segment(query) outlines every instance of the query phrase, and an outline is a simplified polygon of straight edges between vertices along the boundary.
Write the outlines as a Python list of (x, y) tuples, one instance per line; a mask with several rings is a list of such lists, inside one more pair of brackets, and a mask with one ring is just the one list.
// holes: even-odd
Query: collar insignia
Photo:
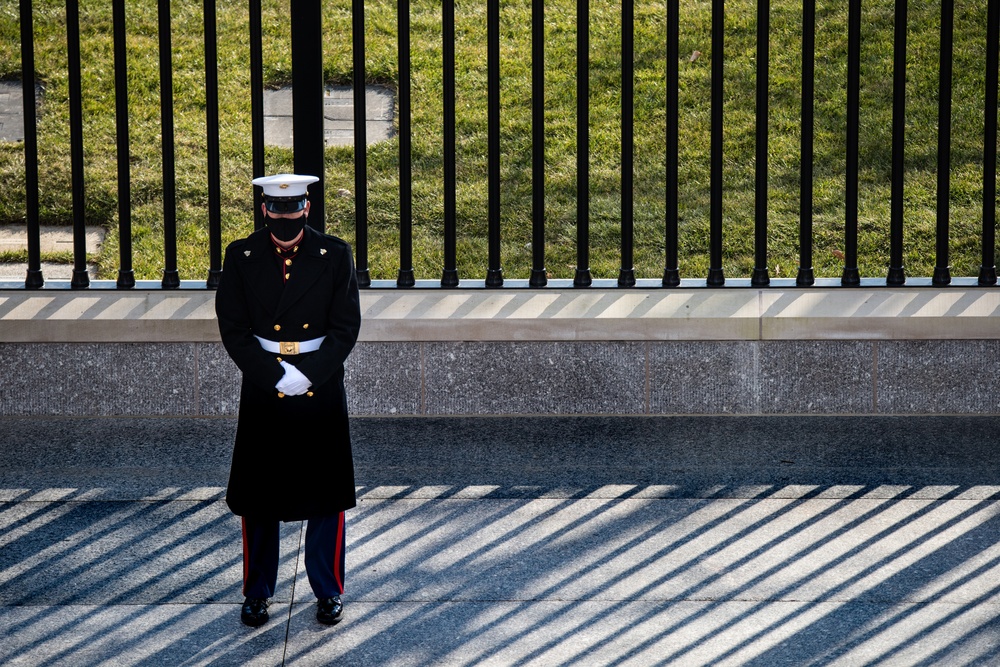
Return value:
[(245, 256), (249, 257), (251, 255), (251, 251), (249, 250), (245, 250), (244, 252)]
[(323, 255), (324, 255), (327, 253), (327, 249), (325, 248), (321, 248), (320, 250), (320, 254)]

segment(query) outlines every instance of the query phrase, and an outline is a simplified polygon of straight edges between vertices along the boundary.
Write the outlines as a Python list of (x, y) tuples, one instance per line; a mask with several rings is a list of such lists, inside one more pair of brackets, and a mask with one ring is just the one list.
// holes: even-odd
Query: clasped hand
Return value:
[(312, 384), (310, 380), (300, 371), (294, 366), (282, 360), (280, 364), (283, 368), (285, 372), (283, 376), (275, 386), (278, 391), (286, 395), (293, 396), (304, 394)]

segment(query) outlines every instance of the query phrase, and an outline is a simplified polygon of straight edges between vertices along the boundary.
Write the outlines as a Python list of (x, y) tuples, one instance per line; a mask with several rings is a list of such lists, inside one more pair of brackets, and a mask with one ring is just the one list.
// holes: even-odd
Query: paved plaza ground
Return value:
[(0, 418), (5, 460), (0, 470), (0, 665), (355, 665), (359, 666), (584, 665), (1000, 665), (999, 418), (956, 417), (873, 418), (713, 417), (363, 418), (354, 421), (359, 507), (349, 512), (345, 620), (333, 628), (319, 625), (301, 563), (302, 524), (285, 524), (280, 578), (269, 624), (255, 630), (240, 624), (240, 521), (228, 512), (223, 499), (234, 419), (38, 418)]

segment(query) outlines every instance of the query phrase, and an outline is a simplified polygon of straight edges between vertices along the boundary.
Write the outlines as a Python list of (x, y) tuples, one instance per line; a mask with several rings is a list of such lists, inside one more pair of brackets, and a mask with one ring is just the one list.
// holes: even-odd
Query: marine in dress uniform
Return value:
[(281, 174), (254, 179), (263, 189), (265, 227), (227, 246), (216, 298), (216, 310), (222, 342), (242, 373), (238, 423), (225, 502), (242, 519), (244, 568), (242, 622), (255, 627), (268, 621), (267, 605), (275, 590), (279, 558), (279, 522), (306, 520), (305, 565), (310, 585), (317, 598), (317, 620), (330, 625), (340, 621), (343, 606), (345, 547), (345, 511), (356, 505), (353, 463), (344, 380), (344, 363), (357, 341), (361, 320), (358, 288), (351, 248), (345, 241), (305, 226), (309, 208), (307, 185), (320, 180), (314, 176)]

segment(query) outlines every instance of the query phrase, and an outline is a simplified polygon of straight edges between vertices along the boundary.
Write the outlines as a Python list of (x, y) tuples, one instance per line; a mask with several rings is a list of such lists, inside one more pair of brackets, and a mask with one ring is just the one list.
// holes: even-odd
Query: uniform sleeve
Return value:
[(226, 351), (243, 373), (245, 378), (266, 389), (272, 389), (285, 373), (274, 355), (265, 351), (252, 333), (250, 306), (247, 292), (240, 269), (237, 265), (238, 257), (235, 246), (231, 245), (227, 250), (224, 260), (222, 273), (216, 294), (215, 307), (221, 338)]
[(325, 332), (326, 337), (319, 350), (301, 361), (297, 366), (315, 385), (322, 384), (329, 380), (334, 374), (340, 371), (356, 343), (360, 331), (361, 319), (359, 291), (351, 248), (347, 243), (338, 245), (342, 249), (332, 268), (333, 295)]

